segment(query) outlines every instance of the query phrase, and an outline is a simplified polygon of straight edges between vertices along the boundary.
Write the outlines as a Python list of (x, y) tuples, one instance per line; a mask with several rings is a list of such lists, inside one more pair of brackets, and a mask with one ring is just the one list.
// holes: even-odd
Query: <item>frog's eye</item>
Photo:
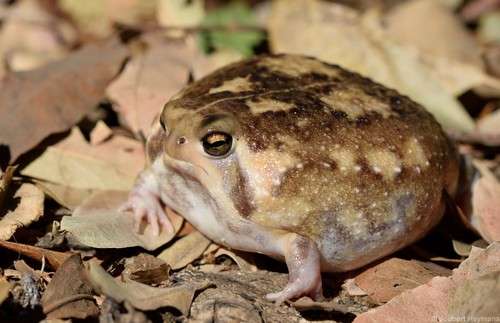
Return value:
[(222, 157), (227, 155), (230, 151), (232, 147), (233, 139), (229, 134), (223, 132), (213, 131), (215, 132), (210, 132), (201, 139), (204, 150), (208, 155), (216, 157)]

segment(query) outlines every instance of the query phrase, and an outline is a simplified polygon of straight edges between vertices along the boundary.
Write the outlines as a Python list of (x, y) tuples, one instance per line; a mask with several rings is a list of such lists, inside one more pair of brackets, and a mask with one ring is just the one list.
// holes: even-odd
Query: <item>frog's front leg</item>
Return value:
[(144, 219), (151, 225), (153, 234), (157, 236), (160, 232), (160, 226), (168, 232), (173, 232), (174, 228), (165, 212), (164, 205), (161, 200), (160, 187), (157, 178), (151, 168), (148, 168), (140, 173), (134, 186), (129, 194), (127, 202), (121, 207), (121, 211), (128, 211), (132, 212), (136, 231), (138, 232), (140, 228), (140, 225)]
[(284, 255), (287, 266), (289, 270), (289, 276), (288, 283), (282, 291), (266, 295), (267, 299), (281, 303), (288, 299), (304, 296), (309, 296), (314, 299), (322, 298), (322, 286), (320, 262), (321, 257), (318, 249), (312, 240), (303, 236), (293, 233), (289, 233), (284, 236), (283, 247)]

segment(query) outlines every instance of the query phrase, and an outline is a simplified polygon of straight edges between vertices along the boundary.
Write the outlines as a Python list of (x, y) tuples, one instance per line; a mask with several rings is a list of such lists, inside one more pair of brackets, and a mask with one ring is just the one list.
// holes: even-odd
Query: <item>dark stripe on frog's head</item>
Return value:
[(236, 163), (235, 179), (230, 193), (230, 198), (232, 199), (234, 206), (241, 216), (248, 219), (255, 210), (255, 206), (251, 203), (253, 199), (253, 195), (248, 185), (248, 180), (245, 175), (242, 171), (238, 161)]

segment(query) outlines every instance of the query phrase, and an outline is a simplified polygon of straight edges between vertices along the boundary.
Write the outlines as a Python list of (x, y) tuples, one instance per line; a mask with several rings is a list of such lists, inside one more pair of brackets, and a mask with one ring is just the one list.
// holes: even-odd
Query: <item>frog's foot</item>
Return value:
[(158, 195), (144, 187), (140, 185), (136, 185), (132, 190), (126, 203), (120, 207), (120, 211), (128, 211), (132, 212), (134, 221), (135, 231), (139, 232), (142, 221), (144, 220), (151, 225), (151, 230), (153, 235), (158, 236), (160, 232), (160, 227), (170, 233), (174, 231), (174, 229), (166, 213), (163, 205)]
[(285, 258), (289, 271), (289, 281), (285, 288), (280, 292), (267, 294), (266, 298), (279, 304), (286, 300), (304, 296), (308, 296), (314, 299), (322, 298), (322, 284), (320, 266), (320, 254), (314, 242), (307, 238), (296, 234), (291, 234), (286, 237), (285, 254)]

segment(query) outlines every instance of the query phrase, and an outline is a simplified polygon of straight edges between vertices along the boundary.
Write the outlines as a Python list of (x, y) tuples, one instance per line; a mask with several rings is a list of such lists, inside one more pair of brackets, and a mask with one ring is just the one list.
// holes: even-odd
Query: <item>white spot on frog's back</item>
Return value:
[(339, 169), (343, 173), (348, 173), (354, 171), (356, 171), (355, 166), (355, 154), (351, 151), (347, 149), (336, 147), (330, 150), (329, 155), (330, 158), (335, 161)]
[(419, 142), (417, 138), (410, 138), (404, 143), (403, 148), (403, 153), (404, 163), (409, 166), (414, 166), (415, 170), (419, 172), (423, 169), (427, 168), (430, 164), (424, 150), (422, 146)]
[(295, 105), (288, 103), (271, 99), (263, 98), (256, 98), (254, 99), (250, 99), (245, 102), (248, 107), (253, 114), (259, 114), (270, 111), (273, 112), (283, 111), (287, 111), (295, 107)]
[(304, 74), (313, 73), (323, 74), (332, 77), (338, 76), (338, 70), (323, 63), (315, 59), (289, 55), (284, 57), (264, 57), (259, 63), (259, 65), (268, 67), (272, 71), (287, 74), (293, 77), (299, 77)]
[(383, 117), (386, 118), (394, 114), (388, 104), (384, 103), (373, 97), (367, 94), (359, 88), (351, 87), (353, 88), (346, 88), (341, 90), (333, 91), (329, 94), (321, 97), (321, 101), (328, 105), (333, 110), (346, 113), (347, 117), (353, 120), (359, 117), (361, 117), (370, 112), (374, 112), (379, 114)]
[(368, 162), (369, 166), (374, 172), (382, 175), (385, 179), (390, 180), (394, 179), (401, 171), (401, 162), (395, 153), (385, 149), (383, 150), (371, 150), (366, 153), (366, 158)]
[(226, 91), (234, 93), (249, 91), (253, 90), (253, 86), (249, 79), (248, 75), (247, 77), (238, 77), (231, 80), (224, 81), (224, 82), (221, 86), (214, 88), (210, 89), (209, 94), (219, 93), (222, 92)]

